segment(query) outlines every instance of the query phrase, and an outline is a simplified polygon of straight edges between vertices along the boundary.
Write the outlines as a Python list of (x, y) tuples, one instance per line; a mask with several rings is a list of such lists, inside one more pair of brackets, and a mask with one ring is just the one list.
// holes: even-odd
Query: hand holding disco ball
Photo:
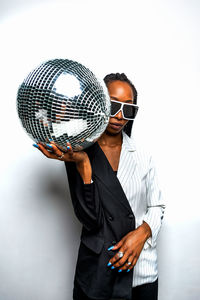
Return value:
[[(62, 152), (69, 150), (69, 155), (76, 151), (82, 150), (88, 147), (94, 143), (106, 129), (109, 120), (110, 112), (110, 100), (104, 83), (99, 81), (89, 69), (77, 62), (65, 59), (56, 59), (45, 62), (31, 72), (23, 82), (19, 88), (17, 98), (17, 104), (18, 114), (23, 127), (31, 138), (37, 143), (43, 143), (45, 149), (53, 149), (52, 154), (59, 155), (58, 150), (63, 156)], [(50, 143), (51, 141), (51, 146), (45, 146)]]
[(78, 165), (80, 163), (89, 162), (89, 159), (85, 151), (73, 151), (71, 144), (68, 142), (66, 143), (67, 151), (68, 152), (62, 152), (59, 148), (55, 143), (55, 142), (52, 141), (48, 144), (47, 144), (40, 143), (32, 145), (34, 146), (40, 150), (46, 157), (53, 159), (58, 159), (63, 161), (74, 162)]

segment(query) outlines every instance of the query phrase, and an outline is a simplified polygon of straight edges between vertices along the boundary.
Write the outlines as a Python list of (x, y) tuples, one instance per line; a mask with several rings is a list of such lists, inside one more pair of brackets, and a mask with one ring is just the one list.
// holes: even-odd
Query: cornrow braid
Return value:
[[(104, 77), (104, 81), (107, 87), (110, 82), (112, 82), (118, 80), (125, 82), (127, 82), (131, 87), (133, 92), (134, 98), (134, 104), (137, 104), (137, 91), (133, 84), (127, 77), (124, 73), (112, 73), (110, 74), (109, 74)], [(123, 129), (126, 134), (130, 137), (131, 136), (132, 128), (132, 127), (134, 120), (129, 120), (125, 127)]]
[(125, 82), (127, 82), (131, 87), (133, 92), (134, 98), (134, 104), (137, 104), (137, 91), (134, 85), (133, 84), (124, 73), (112, 73), (107, 75), (104, 77), (104, 81), (106, 85), (106, 86), (111, 82), (118, 80)]

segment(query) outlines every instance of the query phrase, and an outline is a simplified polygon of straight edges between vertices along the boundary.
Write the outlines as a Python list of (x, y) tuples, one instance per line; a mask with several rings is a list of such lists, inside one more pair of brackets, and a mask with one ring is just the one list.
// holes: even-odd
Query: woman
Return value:
[(73, 300), (113, 299), (156, 300), (158, 292), (158, 279), (156, 245), (156, 241), (163, 217), (164, 206), (158, 185), (154, 166), (151, 157), (136, 147), (130, 136), (133, 122), (138, 110), (137, 103), (137, 91), (126, 75), (117, 73), (107, 75), (104, 79), (107, 86), (111, 101), (111, 116), (106, 130), (101, 136), (98, 141), (84, 151), (78, 152), (73, 152), (71, 145), (67, 143), (68, 153), (62, 153), (52, 141), (47, 147), (41, 144), (35, 145), (49, 158), (58, 159), (65, 162), (74, 210), (77, 217), (83, 225), (74, 281)]

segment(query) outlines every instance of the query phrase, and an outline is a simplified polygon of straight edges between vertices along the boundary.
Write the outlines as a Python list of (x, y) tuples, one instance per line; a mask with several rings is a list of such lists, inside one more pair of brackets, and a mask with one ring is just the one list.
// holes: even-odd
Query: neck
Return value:
[(99, 145), (111, 147), (118, 145), (122, 145), (122, 132), (120, 132), (117, 134), (113, 135), (106, 131), (100, 136), (100, 138), (98, 140)]

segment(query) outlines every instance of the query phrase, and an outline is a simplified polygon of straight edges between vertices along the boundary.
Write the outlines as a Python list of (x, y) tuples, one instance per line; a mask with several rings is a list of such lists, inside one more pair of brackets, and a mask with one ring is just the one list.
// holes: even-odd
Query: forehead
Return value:
[(129, 83), (117, 80), (116, 81), (110, 82), (107, 87), (110, 95), (111, 96), (118, 98), (120, 100), (134, 99), (133, 91)]

